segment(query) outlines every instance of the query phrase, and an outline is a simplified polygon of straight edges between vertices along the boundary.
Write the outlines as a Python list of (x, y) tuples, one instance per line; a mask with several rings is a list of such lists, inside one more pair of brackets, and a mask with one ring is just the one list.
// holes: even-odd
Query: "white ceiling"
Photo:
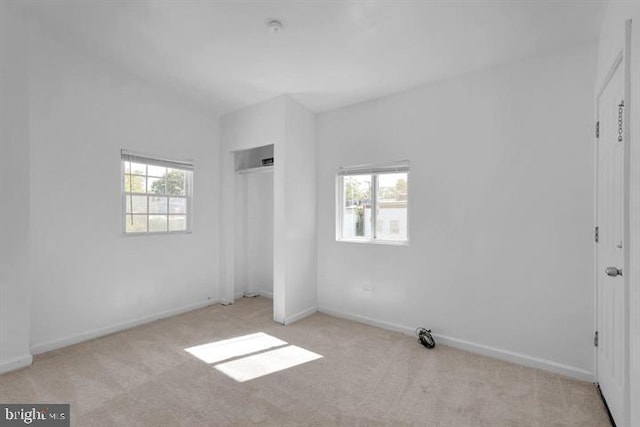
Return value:
[[(339, 1), (202, 1), (177, 0), (133, 1), (44, 0), (28, 3), (27, 10), (52, 36), (83, 49), (97, 52), (151, 81), (169, 86), (213, 107), (221, 114), (282, 94), (287, 94), (314, 111), (324, 111), (507, 62), (596, 40), (606, 4), (604, 0), (452, 1)], [(268, 18), (282, 19), (286, 30), (272, 34), (265, 25)]]

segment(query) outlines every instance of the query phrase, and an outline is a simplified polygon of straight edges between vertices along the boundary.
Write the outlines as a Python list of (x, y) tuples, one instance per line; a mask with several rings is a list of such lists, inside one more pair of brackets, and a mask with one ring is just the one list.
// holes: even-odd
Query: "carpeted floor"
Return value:
[[(70, 403), (72, 426), (93, 426), (377, 426), (609, 426), (608, 418), (594, 385), (442, 346), (427, 351), (412, 337), (317, 313), (285, 328), (271, 321), (271, 301), (263, 298), (240, 299), (233, 306), (216, 305), (38, 356), (32, 367), (0, 377), (0, 403)], [(185, 348), (261, 332), (323, 356), (316, 360), (245, 382), (238, 382), (187, 352)]]

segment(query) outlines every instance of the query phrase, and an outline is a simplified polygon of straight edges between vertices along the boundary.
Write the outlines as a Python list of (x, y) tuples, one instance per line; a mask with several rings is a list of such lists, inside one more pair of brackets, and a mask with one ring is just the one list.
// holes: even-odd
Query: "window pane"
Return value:
[(163, 215), (162, 216), (156, 215), (149, 215), (149, 232), (160, 232), (167, 231), (167, 216)]
[(169, 213), (175, 214), (175, 213), (179, 214), (183, 214), (186, 213), (186, 198), (170, 198), (169, 201)]
[(126, 213), (132, 213), (147, 214), (147, 196), (125, 195), (126, 201)]
[(384, 240), (407, 240), (407, 215), (408, 175), (405, 173), (397, 173), (393, 174), (378, 174), (377, 199), (376, 224), (376, 238)]
[(148, 165), (148, 174), (149, 176), (158, 177), (164, 177), (166, 173), (166, 167), (155, 166), (153, 165)]
[(146, 175), (146, 166), (145, 164), (130, 162), (130, 167), (131, 173), (136, 174), (142, 175)]
[(342, 209), (342, 237), (371, 237), (371, 175), (355, 175), (353, 176), (343, 176), (343, 196), (344, 194)]
[(167, 197), (149, 197), (149, 213), (154, 214), (167, 214)]
[(146, 187), (146, 178), (142, 176), (125, 174), (124, 191), (126, 192), (141, 193), (145, 193)]
[(182, 215), (170, 215), (169, 218), (169, 230), (172, 231), (183, 231), (187, 229), (186, 226), (186, 216)]
[(149, 177), (147, 180), (147, 192), (154, 194), (166, 194), (165, 177), (158, 178)]
[(147, 232), (147, 224), (146, 215), (126, 215), (126, 225), (125, 225), (127, 233), (132, 232)]
[(167, 177), (167, 194), (172, 195), (185, 195), (185, 171), (181, 170), (173, 169), (168, 169), (166, 177)]

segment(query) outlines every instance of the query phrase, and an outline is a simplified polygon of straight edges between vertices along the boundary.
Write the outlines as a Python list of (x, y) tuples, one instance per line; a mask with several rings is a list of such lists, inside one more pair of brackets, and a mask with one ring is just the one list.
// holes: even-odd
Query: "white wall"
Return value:
[(632, 29), (631, 52), (631, 90), (630, 115), (631, 119), (630, 124), (630, 229), (631, 235), (629, 265), (625, 267), (630, 285), (630, 380), (630, 427), (640, 427), (640, 137), (640, 122), (637, 106), (640, 101), (640, 46), (640, 4), (629, 2), (609, 2), (602, 30), (599, 46), (598, 74), (596, 90), (604, 79), (608, 70), (624, 41), (625, 20), (633, 19)]
[(227, 151), (239, 151), (273, 144), (284, 139), (284, 103), (285, 97), (277, 97), (222, 116), (221, 140), (222, 148)]
[(28, 259), (29, 213), (29, 160), (28, 89), (25, 23), (11, 10), (9, 2), (0, 1), (0, 201), (1, 206), (0, 213), (0, 373), (31, 364), (31, 354), (29, 350), (29, 263)]
[[(281, 323), (290, 323), (317, 310), (316, 263), (316, 221), (315, 118), (313, 114), (286, 96), (282, 96), (223, 116), (221, 122), (221, 174), (223, 209), (221, 226), (223, 238), (221, 242), (223, 270), (220, 277), (225, 301), (239, 293), (234, 284), (249, 280), (251, 266), (237, 264), (247, 257), (248, 243), (245, 238), (250, 232), (249, 223), (251, 219), (242, 213), (246, 200), (246, 178), (237, 176), (233, 169), (234, 161), (233, 152), (274, 144), (273, 193), (273, 286), (274, 321)], [(243, 194), (243, 202), (237, 203), (239, 194)]]
[[(31, 47), (30, 79), (31, 125), (31, 240), (33, 273), (31, 344), (34, 352), (40, 352), (147, 320), (214, 302), (218, 299), (218, 230), (219, 220), (218, 127), (217, 120), (208, 111), (173, 94), (166, 93), (106, 63), (91, 59), (35, 33)], [(195, 163), (193, 201), (193, 233), (181, 235), (122, 237), (120, 154), (121, 148), (177, 159), (193, 159)]]
[[(586, 379), (592, 379), (593, 361), (592, 176), (593, 87), (596, 68), (596, 45), (589, 45), (492, 69), (331, 112), (318, 115), (318, 291), (320, 310), (408, 332), (421, 325), (433, 329), (442, 342)], [(397, 160), (410, 159), (410, 245), (406, 247), (335, 242), (335, 172), (337, 167)]]
[(284, 266), (286, 282), (285, 324), (291, 323), (305, 316), (317, 311), (317, 293), (316, 188), (316, 140), (315, 115), (291, 99), (286, 97), (286, 125), (284, 150), (280, 150), (276, 160), (284, 164), (284, 181), (278, 181), (278, 176), (276, 176), (276, 185), (281, 182), (284, 189), (284, 203), (276, 207), (276, 215), (280, 214), (280, 226), (284, 228), (282, 235), (285, 255)]
[[(219, 159), (221, 191), (221, 206), (220, 227), (221, 233), (220, 246), (220, 284), (221, 300), (225, 303), (233, 303), (235, 296), (246, 290), (244, 285), (242, 289), (235, 289), (237, 284), (247, 280), (248, 270), (239, 262), (246, 260), (245, 241), (247, 219), (242, 214), (246, 196), (244, 178), (237, 176), (235, 169), (235, 152), (260, 147), (271, 144), (281, 144), (284, 139), (285, 120), (284, 97), (279, 97), (230, 113), (221, 118), (221, 138)], [(274, 188), (272, 195), (274, 202), (280, 193)], [(274, 153), (276, 168), (273, 181), (277, 172), (278, 158)], [(281, 304), (280, 299), (273, 304)], [(242, 239), (239, 243), (236, 239)]]
[(250, 174), (243, 176), (246, 184), (246, 233), (245, 237), (247, 262), (246, 267), (247, 291), (256, 292), (265, 296), (273, 296), (273, 214), (274, 210), (273, 201), (273, 172)]

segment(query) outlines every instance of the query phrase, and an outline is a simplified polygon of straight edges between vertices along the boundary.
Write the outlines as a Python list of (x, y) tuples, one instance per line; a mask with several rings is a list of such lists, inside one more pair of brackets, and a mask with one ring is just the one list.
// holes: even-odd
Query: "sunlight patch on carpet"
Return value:
[(246, 355), (285, 345), (289, 343), (260, 331), (257, 333), (238, 337), (187, 348), (184, 350), (206, 363), (211, 364), (237, 357)]
[(244, 382), (319, 359), (324, 356), (294, 345), (290, 345), (285, 341), (265, 333), (260, 332), (186, 348), (185, 351), (204, 362), (212, 365), (217, 370), (239, 382)]
[(214, 368), (239, 382), (244, 382), (306, 363), (322, 358), (324, 356), (293, 345), (245, 357), (240, 359), (218, 364)]

